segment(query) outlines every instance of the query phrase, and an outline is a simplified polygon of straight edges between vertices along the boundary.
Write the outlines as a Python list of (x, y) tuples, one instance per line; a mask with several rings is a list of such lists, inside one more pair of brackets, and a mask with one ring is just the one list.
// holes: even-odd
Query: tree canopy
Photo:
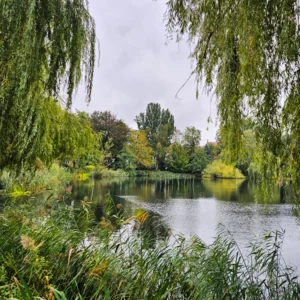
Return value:
[(167, 30), (171, 38), (174, 34), (178, 40), (187, 36), (192, 48), (191, 56), (195, 63), (192, 73), (197, 77), (197, 96), (199, 85), (203, 78), (207, 88), (215, 91), (218, 101), (218, 112), (220, 119), (222, 142), (229, 151), (227, 156), (231, 160), (236, 160), (239, 152), (242, 148), (243, 119), (249, 117), (253, 120), (256, 139), (260, 141), (263, 148), (261, 162), (263, 166), (262, 171), (265, 175), (271, 173), (266, 170), (272, 168), (276, 174), (283, 168), (299, 185), (300, 181), (300, 121), (299, 93), (300, 85), (300, 54), (299, 15), (300, 5), (298, 0), (251, 1), (245, 0), (227, 0), (223, 1), (215, 0), (168, 0), (166, 14)]
[(156, 168), (163, 169), (166, 167), (165, 165), (166, 147), (170, 146), (172, 137), (175, 131), (174, 117), (168, 109), (162, 109), (159, 103), (148, 103), (145, 113), (141, 113), (137, 116), (136, 116), (135, 120), (139, 129), (145, 131), (146, 135), (149, 145), (153, 148), (154, 152), (154, 156), (156, 160)]
[(115, 160), (119, 153), (123, 148), (128, 138), (129, 132), (130, 131), (129, 127), (125, 124), (123, 120), (119, 119), (113, 114), (109, 111), (100, 112), (95, 110), (90, 116), (92, 128), (93, 128), (95, 132), (102, 132), (103, 136), (102, 141), (103, 145), (108, 142), (109, 138), (111, 140), (112, 146), (110, 150), (112, 154), (112, 159)]
[(199, 145), (201, 138), (201, 131), (193, 126), (189, 127), (187, 127), (184, 132), (183, 139), (184, 146), (185, 146), (190, 156), (193, 152), (194, 152), (197, 146), (199, 146)]
[(134, 157), (134, 162), (137, 168), (150, 168), (150, 169), (154, 166), (155, 162), (153, 159), (152, 154), (152, 148), (148, 146), (146, 135), (144, 131), (131, 131), (128, 141), (125, 147), (124, 151), (127, 155), (122, 158), (126, 158), (125, 164), (126, 164), (132, 160), (129, 159), (130, 155)]
[(159, 103), (148, 103), (145, 113), (140, 113), (135, 119), (137, 125), (140, 130), (144, 130), (146, 132), (147, 138), (151, 146), (155, 146), (158, 142), (163, 143), (169, 145), (172, 136), (175, 130), (174, 122), (174, 118), (168, 109), (162, 109)]
[(49, 107), (45, 106), (47, 99), (52, 96), (59, 100), (62, 85), (66, 88), (67, 97), (63, 104), (67, 108), (71, 107), (73, 93), (84, 74), (86, 90), (86, 100), (90, 101), (91, 96), (95, 58), (95, 52), (96, 38), (94, 21), (88, 11), (87, 2), (83, 0), (27, 0), (23, 1), (3, 0), (0, 3), (0, 137), (0, 168), (18, 166), (31, 161), (35, 159), (39, 149), (44, 148), (40, 141), (45, 140), (41, 125), (45, 122), (44, 115), (51, 112)]

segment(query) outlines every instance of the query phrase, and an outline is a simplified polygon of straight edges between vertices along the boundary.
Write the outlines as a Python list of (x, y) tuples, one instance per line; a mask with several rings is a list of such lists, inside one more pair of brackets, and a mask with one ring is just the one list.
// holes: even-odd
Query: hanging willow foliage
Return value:
[(41, 112), (40, 130), (42, 133), (37, 141), (39, 147), (35, 150), (33, 150), (33, 157), (39, 157), (44, 163), (49, 164), (55, 159), (60, 161), (67, 160), (75, 161), (76, 160), (90, 162), (92, 157), (94, 162), (96, 160), (100, 163), (103, 155), (99, 149), (99, 147), (101, 140), (101, 135), (94, 132), (91, 126), (88, 114), (84, 112), (71, 113), (63, 109), (53, 99), (49, 98), (43, 102), (44, 108)]
[(0, 0), (0, 170), (6, 167), (20, 166), (35, 159), (35, 153), (44, 146), (40, 143), (43, 138), (43, 116), (47, 109), (44, 104), (46, 98), (59, 95), (62, 87), (66, 90), (67, 98), (65, 105), (67, 109), (71, 106), (74, 89), (78, 86), (83, 73), (85, 78), (86, 88), (86, 100), (90, 102), (92, 87), (95, 58), (95, 50), (96, 38), (94, 21), (88, 12), (87, 1), (83, 0), (25, 0), (21, 1), (9, 0)]
[(265, 179), (275, 172), (278, 176), (287, 175), (300, 185), (300, 37), (299, 33), (300, 19), (300, 4), (298, 0), (169, 0), (166, 13), (167, 30), (171, 37), (176, 36), (178, 40), (187, 36), (192, 48), (191, 58), (195, 61), (194, 73), (197, 80), (197, 95), (200, 82), (204, 81), (209, 90), (214, 89), (218, 100), (218, 111), (220, 122), (222, 140), (229, 151), (230, 160), (236, 160), (242, 147), (242, 135), (244, 118), (249, 117), (253, 119), (255, 126), (256, 137), (262, 146), (261, 169)]

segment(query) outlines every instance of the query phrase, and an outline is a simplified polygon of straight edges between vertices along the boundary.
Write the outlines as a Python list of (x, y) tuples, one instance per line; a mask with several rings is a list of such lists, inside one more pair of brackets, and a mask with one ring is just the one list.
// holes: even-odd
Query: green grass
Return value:
[(116, 170), (104, 168), (99, 168), (95, 170), (94, 171), (94, 176), (98, 178), (114, 178), (118, 177), (122, 178), (133, 177), (146, 177), (150, 179), (179, 179), (194, 178), (194, 176), (190, 174), (178, 173), (172, 173), (174, 172), (155, 170), (157, 171), (141, 170), (137, 170), (131, 173), (125, 171), (121, 169)]
[[(106, 205), (105, 216), (100, 222), (96, 222), (88, 203), (83, 200), (79, 209), (70, 205), (70, 199), (62, 197), (45, 199), (44, 208), (37, 210), (35, 200), (25, 201), (16, 206), (7, 204), (0, 215), (0, 298), (35, 299), (39, 298), (48, 299), (206, 299), (300, 299), (300, 289), (297, 278), (291, 269), (286, 267), (281, 259), (282, 232), (272, 232), (266, 235), (263, 239), (252, 244), (250, 257), (244, 257), (229, 233), (221, 225), (214, 243), (208, 246), (194, 236), (190, 241), (179, 235), (172, 237), (173, 243), (169, 240), (151, 241), (143, 226), (148, 214), (140, 211), (130, 220), (122, 220), (120, 207), (115, 206), (110, 197)], [(128, 223), (135, 227), (135, 232), (128, 236)]]
[(73, 175), (65, 169), (57, 164), (54, 163), (50, 168), (44, 168), (38, 169), (35, 173), (25, 172), (21, 173), (18, 177), (6, 171), (2, 172), (0, 179), (1, 183), (4, 188), (4, 192), (8, 197), (16, 199), (23, 198), (27, 198), (31, 196), (43, 193), (50, 191), (54, 192), (63, 190), (63, 189), (67, 183), (72, 181)]
[(140, 170), (136, 171), (136, 176), (139, 177), (146, 177), (150, 179), (187, 179), (194, 178), (194, 175), (182, 173), (172, 173), (174, 172), (156, 170), (156, 171), (155, 171)]
[(105, 178), (124, 177), (129, 177), (130, 175), (129, 173), (121, 169), (116, 170), (105, 168), (99, 168), (94, 171), (94, 173), (95, 177), (100, 178)]

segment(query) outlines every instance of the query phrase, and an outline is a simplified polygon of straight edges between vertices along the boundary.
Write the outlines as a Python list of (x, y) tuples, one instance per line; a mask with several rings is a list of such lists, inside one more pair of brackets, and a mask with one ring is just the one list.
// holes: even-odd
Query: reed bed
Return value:
[(139, 211), (137, 215), (129, 220), (122, 220), (122, 207), (114, 205), (112, 199), (108, 198), (105, 214), (100, 223), (95, 220), (90, 203), (86, 200), (82, 200), (80, 208), (74, 208), (70, 199), (65, 196), (48, 198), (39, 206), (36, 199), (28, 199), (20, 203), (6, 203), (0, 215), (0, 299), (161, 299), (300, 299), (300, 287), (293, 269), (286, 266), (281, 259), (282, 232), (270, 232), (262, 239), (249, 245), (252, 253), (245, 258), (241, 253), (237, 244), (223, 226), (219, 226), (217, 235), (212, 245), (205, 245), (197, 236), (188, 240), (178, 234), (169, 239), (152, 241), (144, 225), (148, 217), (147, 212)]

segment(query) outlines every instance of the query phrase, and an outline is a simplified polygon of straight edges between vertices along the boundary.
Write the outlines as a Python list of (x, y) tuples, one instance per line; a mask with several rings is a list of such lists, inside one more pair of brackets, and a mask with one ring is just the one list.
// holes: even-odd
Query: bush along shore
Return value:
[(84, 181), (89, 179), (93, 177), (97, 179), (106, 178), (118, 178), (116, 177), (123, 178), (139, 178), (143, 177), (145, 178), (157, 180), (157, 179), (161, 180), (170, 179), (192, 179), (197, 176), (193, 174), (183, 173), (174, 173), (174, 172), (155, 170), (157, 171), (143, 170), (137, 170), (133, 172), (127, 172), (123, 170), (119, 169), (116, 170), (104, 168), (97, 168), (95, 166), (93, 170), (88, 170), (84, 168), (79, 170), (74, 171), (74, 180)]
[(208, 246), (196, 237), (186, 240), (183, 236), (175, 235), (170, 239), (152, 241), (144, 225), (148, 217), (147, 212), (140, 211), (129, 220), (122, 220), (122, 206), (115, 204), (109, 196), (106, 204), (105, 215), (100, 222), (96, 221), (87, 198), (81, 201), (80, 207), (73, 207), (70, 195), (54, 195), (41, 201), (34, 198), (20, 199), (16, 201), (7, 201), (0, 214), (0, 299), (7, 299), (222, 299), (300, 299), (300, 288), (297, 277), (292, 268), (286, 267), (281, 258), (282, 232), (269, 232), (262, 240), (251, 244), (251, 255), (244, 257), (230, 234), (220, 225), (217, 236), (212, 244)]

